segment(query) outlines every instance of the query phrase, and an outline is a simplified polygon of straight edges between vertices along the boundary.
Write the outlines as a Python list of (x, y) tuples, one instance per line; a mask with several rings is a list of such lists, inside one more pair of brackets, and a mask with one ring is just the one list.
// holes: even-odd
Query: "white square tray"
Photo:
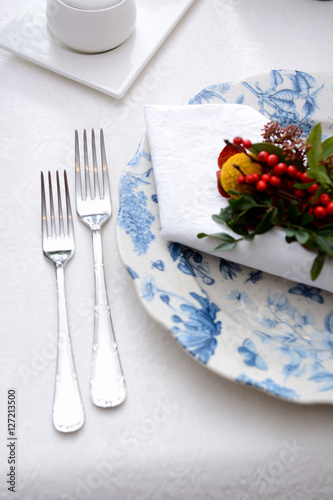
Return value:
[(64, 47), (53, 38), (46, 25), (45, 4), (36, 3), (31, 5), (29, 10), (5, 26), (0, 33), (0, 46), (12, 52), (17, 55), (57, 73), (91, 87), (116, 98), (122, 98), (130, 86), (182, 17), (195, 0), (179, 0), (170, 2), (170, 0), (137, 0), (137, 20), (135, 29), (131, 36), (120, 47), (104, 53), (89, 55), (73, 51)]

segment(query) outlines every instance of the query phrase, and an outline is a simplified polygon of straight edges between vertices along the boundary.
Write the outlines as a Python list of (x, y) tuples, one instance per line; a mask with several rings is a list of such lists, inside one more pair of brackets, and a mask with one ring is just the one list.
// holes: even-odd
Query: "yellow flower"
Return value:
[[(226, 160), (221, 169), (221, 185), (226, 192), (231, 189), (237, 191), (242, 194), (248, 192), (250, 193), (253, 189), (253, 185), (247, 184), (239, 184), (237, 180), (240, 175), (244, 175), (255, 173), (261, 175), (263, 171), (262, 166), (255, 161), (255, 157), (250, 158), (248, 154), (242, 153), (237, 153)], [(232, 198), (238, 197), (235, 195), (231, 195)]]

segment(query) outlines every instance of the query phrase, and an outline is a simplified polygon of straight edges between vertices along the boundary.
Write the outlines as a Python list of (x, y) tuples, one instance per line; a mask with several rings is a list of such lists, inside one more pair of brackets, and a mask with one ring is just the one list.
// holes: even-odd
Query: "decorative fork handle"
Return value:
[(91, 379), (90, 384), (91, 398), (94, 404), (100, 407), (113, 407), (122, 403), (126, 397), (126, 385), (121, 365), (114, 333), (107, 293), (104, 269), (101, 230), (92, 230), (93, 244), (95, 287), (95, 305), (94, 332)]
[(57, 290), (58, 296), (58, 351), (57, 368), (53, 412), (53, 422), (56, 429), (62, 432), (71, 432), (80, 428), (84, 422), (84, 412), (79, 389), (72, 352), (67, 313), (64, 272), (64, 267), (56, 267)]

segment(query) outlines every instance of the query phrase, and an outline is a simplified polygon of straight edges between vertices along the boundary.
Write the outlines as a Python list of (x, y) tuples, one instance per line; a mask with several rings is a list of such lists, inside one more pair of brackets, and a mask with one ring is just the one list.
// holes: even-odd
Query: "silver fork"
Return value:
[(56, 176), (58, 207), (57, 211), (58, 217), (56, 222), (51, 175), (48, 171), (49, 197), (49, 218), (47, 214), (46, 195), (43, 172), (41, 172), (41, 205), (42, 227), (42, 246), (45, 257), (54, 264), (56, 273), (58, 308), (58, 349), (56, 379), (53, 408), (53, 424), (58, 431), (65, 432), (71, 432), (80, 428), (84, 422), (84, 412), (78, 384), (72, 352), (67, 313), (65, 287), (64, 267), (74, 253), (74, 239), (73, 224), (66, 171), (64, 172), (65, 200), (66, 212), (64, 218), (63, 203), (61, 197), (60, 179), (58, 170)]
[(79, 219), (90, 228), (92, 235), (94, 262), (95, 299), (94, 331), (92, 361), (92, 368), (90, 382), (90, 393), (93, 403), (100, 407), (113, 407), (122, 403), (126, 397), (126, 386), (117, 347), (108, 299), (104, 270), (101, 230), (103, 225), (110, 219), (112, 213), (110, 187), (104, 141), (103, 130), (100, 131), (100, 142), (102, 171), (100, 176), (101, 182), (99, 180), (94, 129), (92, 132), (91, 144), (93, 171), (91, 188), (91, 183), (88, 156), (87, 136), (85, 130), (83, 135), (84, 163), (84, 181), (81, 175), (78, 131), (75, 131), (75, 164), (76, 206)]

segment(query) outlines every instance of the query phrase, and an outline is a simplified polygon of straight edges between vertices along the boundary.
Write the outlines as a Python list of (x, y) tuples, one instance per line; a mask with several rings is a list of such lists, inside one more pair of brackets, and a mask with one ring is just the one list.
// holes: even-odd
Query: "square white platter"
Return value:
[(110, 51), (98, 54), (84, 54), (65, 48), (53, 38), (48, 29), (46, 23), (45, 3), (37, 2), (31, 5), (25, 13), (8, 23), (0, 32), (0, 46), (23, 58), (57, 73), (86, 85), (118, 99), (122, 98), (132, 83), (165, 40), (175, 26), (195, 0), (137, 0), (137, 18), (135, 30), (129, 38), (120, 46)]

